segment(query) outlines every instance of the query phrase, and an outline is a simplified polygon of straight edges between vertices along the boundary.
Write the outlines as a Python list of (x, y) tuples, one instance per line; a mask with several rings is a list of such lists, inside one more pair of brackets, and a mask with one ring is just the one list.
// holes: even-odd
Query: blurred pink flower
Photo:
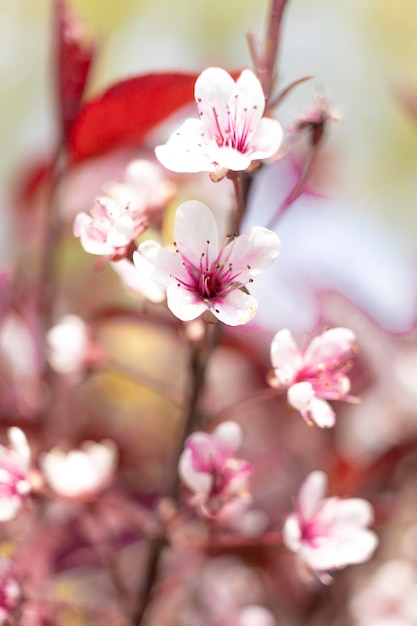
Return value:
[(150, 240), (142, 243), (134, 254), (134, 263), (140, 272), (163, 286), (167, 289), (167, 302), (170, 309), (180, 320), (189, 321), (198, 317), (207, 309), (223, 323), (233, 326), (245, 324), (255, 315), (257, 307), (256, 300), (242, 289), (277, 258), (280, 250), (280, 241), (275, 233), (262, 227), (254, 227), (246, 234), (239, 236), (219, 247), (219, 238), (216, 220), (207, 206), (197, 201), (190, 201), (182, 204), (177, 209), (174, 228), (176, 252), (162, 248), (158, 243)]
[(276, 622), (271, 612), (267, 609), (259, 605), (251, 605), (242, 609), (239, 613), (235, 622), (231, 626), (254, 626), (276, 626)]
[(75, 315), (66, 315), (61, 318), (59, 322), (48, 331), (46, 336), (47, 350), (47, 358), (52, 368), (57, 372), (61, 374), (74, 375), (81, 374), (84, 370), (87, 364), (91, 350), (90, 331), (88, 327), (81, 318)]
[(409, 561), (399, 559), (389, 561), (379, 567), (371, 578), (367, 578), (365, 582), (353, 597), (350, 603), (350, 610), (355, 626), (415, 626), (417, 622), (417, 571), (415, 566)]
[(365, 499), (355, 498), (343, 500), (337, 497), (325, 498), (327, 478), (323, 472), (315, 471), (306, 478), (302, 485), (298, 496), (296, 512), (288, 517), (283, 528), (283, 541), (288, 549), (297, 553), (300, 564), (324, 580), (326, 571), (343, 568), (350, 564), (362, 563), (371, 557), (378, 543), (376, 534), (366, 527), (373, 522), (372, 506)]
[(115, 262), (110, 263), (111, 266), (120, 278), (122, 283), (126, 289), (130, 290), (142, 296), (146, 299), (153, 303), (159, 303), (164, 301), (166, 296), (165, 290), (152, 280), (139, 273), (134, 264), (129, 260), (125, 258)]
[(241, 443), (241, 428), (236, 422), (228, 421), (221, 424), (210, 434), (202, 432), (196, 432), (188, 438), (179, 462), (179, 471), (181, 479), (188, 488), (195, 493), (194, 503), (201, 505), (204, 512), (209, 514), (216, 514), (221, 510), (222, 506), (236, 499), (246, 499), (250, 497), (248, 486), (248, 480), (253, 470), (249, 463), (234, 456)]
[(8, 521), (16, 517), (21, 508), (26, 497), (31, 490), (31, 486), (28, 477), (30, 466), (30, 449), (25, 435), (22, 430), (16, 427), (8, 428), (8, 435), (10, 443), (10, 447), (0, 446), (0, 521)]
[(84, 212), (78, 213), (74, 221), (73, 234), (80, 239), (82, 246), (88, 253), (113, 257), (123, 257), (130, 243), (147, 228), (147, 220), (143, 212), (133, 209), (125, 198), (108, 196), (98, 197), (90, 211), (91, 216)]
[(149, 216), (151, 212), (165, 205), (175, 191), (175, 184), (166, 179), (162, 172), (162, 168), (157, 164), (152, 162), (147, 159), (136, 159), (130, 162), (125, 171), (124, 182), (115, 182), (111, 181), (105, 184), (103, 188), (106, 194), (113, 198), (117, 198), (129, 206), (131, 211), (139, 213), (143, 215)]
[(21, 597), (21, 590), (18, 583), (11, 573), (11, 560), (0, 556), (0, 626), (11, 623), (7, 620), (12, 616), (20, 601)]
[(228, 171), (246, 171), (254, 161), (270, 157), (276, 153), (281, 145), (283, 134), (280, 124), (275, 120), (262, 117), (265, 109), (265, 98), (260, 81), (251, 70), (245, 69), (236, 82), (224, 69), (212, 67), (202, 72), (195, 84), (195, 98), (201, 119), (189, 118), (172, 135), (166, 144), (157, 146), (155, 150), (156, 156), (165, 167), (176, 172), (192, 172), (209, 171), (212, 181), (218, 181), (225, 177)]
[(48, 484), (59, 496), (84, 500), (93, 498), (108, 485), (114, 473), (117, 459), (117, 448), (112, 440), (104, 440), (99, 443), (88, 441), (83, 442), (78, 449), (67, 452), (57, 446), (43, 456), (41, 460), (41, 466)]
[(282, 386), (288, 387), (287, 397), (289, 404), (299, 411), (306, 422), (310, 424), (315, 423), (321, 427), (332, 427), (335, 422), (335, 414), (327, 400), (342, 400), (356, 402), (356, 398), (348, 394), (350, 387), (350, 381), (346, 374), (351, 367), (351, 360), (356, 349), (354, 332), (346, 328), (334, 328), (324, 332), (313, 339), (306, 349), (300, 349), (296, 344), (290, 331), (286, 329), (280, 331), (274, 336), (271, 346), (271, 360), (274, 369), (267, 380), (271, 386), (278, 388)]

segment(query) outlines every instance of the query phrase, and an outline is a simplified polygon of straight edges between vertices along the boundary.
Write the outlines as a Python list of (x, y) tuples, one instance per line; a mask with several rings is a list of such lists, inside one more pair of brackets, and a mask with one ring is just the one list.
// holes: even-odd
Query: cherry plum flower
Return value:
[(210, 515), (217, 514), (223, 506), (233, 501), (241, 499), (245, 500), (249, 499), (248, 480), (253, 470), (249, 463), (234, 456), (241, 443), (242, 434), (240, 426), (236, 422), (228, 421), (221, 424), (210, 434), (202, 432), (196, 432), (187, 439), (185, 447), (179, 461), (179, 470), (180, 476), (185, 485), (194, 493), (193, 503), (200, 505), (204, 513)]
[(350, 381), (346, 374), (351, 366), (351, 360), (356, 349), (356, 338), (354, 332), (348, 329), (339, 327), (328, 330), (313, 339), (306, 349), (300, 349), (296, 344), (291, 333), (288, 329), (281, 330), (274, 336), (271, 346), (271, 361), (274, 368), (268, 379), (269, 384), (273, 387), (279, 388), (283, 386), (288, 388), (287, 396), (289, 404), (300, 412), (305, 421), (310, 424), (315, 423), (322, 428), (335, 426), (335, 413), (327, 400), (343, 400), (357, 403), (357, 398), (348, 395), (350, 388)]
[(350, 610), (355, 626), (415, 626), (417, 622), (417, 570), (410, 560), (396, 559), (388, 561), (378, 568), (372, 576), (367, 578), (366, 584), (361, 586), (352, 598), (350, 604)]
[(224, 69), (212, 67), (202, 72), (196, 81), (194, 93), (200, 119), (192, 118), (188, 119), (172, 135), (166, 144), (157, 146), (155, 152), (158, 159), (167, 169), (177, 172), (195, 172), (208, 171), (213, 181), (220, 181), (230, 170), (235, 172), (248, 170), (254, 162), (270, 157), (276, 153), (281, 145), (283, 134), (279, 121), (264, 117), (265, 98), (260, 81), (251, 70), (245, 69), (236, 82)]
[(179, 206), (176, 213), (174, 230), (176, 252), (162, 248), (158, 243), (148, 240), (141, 244), (133, 259), (140, 273), (154, 280), (166, 289), (168, 306), (172, 313), (185, 322), (195, 319), (208, 310), (223, 323), (233, 326), (248, 323), (256, 313), (257, 301), (247, 293), (246, 285), (252, 282), (254, 277), (264, 270), (277, 258), (280, 248), (280, 241), (276, 234), (269, 230), (258, 226), (253, 227), (249, 232), (219, 246), (219, 236), (215, 218), (206, 205), (197, 201), (188, 201)]
[(165, 205), (175, 192), (175, 184), (166, 179), (162, 172), (160, 165), (146, 159), (136, 159), (130, 162), (125, 171), (124, 182), (119, 182), (111, 181), (105, 184), (103, 188), (106, 194), (114, 198), (118, 198), (130, 207), (130, 211), (140, 213), (149, 218), (153, 212)]
[(82, 373), (90, 359), (92, 349), (90, 331), (88, 327), (81, 318), (75, 315), (66, 315), (61, 318), (59, 322), (48, 331), (46, 335), (47, 353), (48, 360), (52, 368), (57, 372), (64, 375), (78, 375)]
[(121, 258), (125, 256), (129, 244), (147, 228), (147, 220), (143, 212), (132, 208), (128, 201), (122, 197), (106, 195), (97, 198), (90, 211), (90, 215), (84, 212), (78, 213), (74, 221), (73, 230), (74, 235), (79, 238), (82, 246), (86, 252), (97, 255), (109, 256), (113, 259)]
[(10, 619), (20, 603), (22, 595), (20, 586), (12, 574), (12, 564), (10, 560), (4, 557), (0, 557), (0, 626), (8, 624)]
[(117, 459), (117, 448), (112, 440), (104, 440), (99, 443), (88, 441), (83, 442), (78, 449), (67, 452), (57, 446), (44, 455), (41, 461), (42, 470), (49, 486), (61, 497), (83, 500), (91, 500), (108, 485), (113, 476)]
[(26, 437), (22, 430), (16, 427), (8, 428), (9, 448), (0, 444), (0, 521), (8, 521), (16, 517), (22, 507), (25, 500), (31, 489), (31, 485), (29, 480), (30, 462), (31, 453)]
[(372, 506), (365, 500), (360, 498), (341, 499), (337, 497), (325, 498), (328, 478), (322, 471), (314, 471), (307, 477), (301, 486), (297, 501), (296, 511), (287, 518), (283, 528), (283, 541), (287, 548), (297, 554), (300, 565), (320, 578), (323, 582), (327, 581), (326, 572), (343, 568), (350, 564), (362, 563), (371, 557), (378, 543), (377, 535), (367, 527), (373, 522)]

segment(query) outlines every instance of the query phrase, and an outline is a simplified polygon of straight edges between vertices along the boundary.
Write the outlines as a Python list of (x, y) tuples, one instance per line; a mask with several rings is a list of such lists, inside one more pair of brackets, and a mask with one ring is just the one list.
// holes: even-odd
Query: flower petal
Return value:
[(230, 456), (236, 452), (241, 445), (242, 437), (242, 431), (240, 426), (237, 422), (231, 421), (222, 422), (213, 432), (212, 435), (220, 442), (223, 447), (227, 448), (229, 452), (228, 456)]
[(325, 400), (315, 397), (313, 397), (310, 404), (310, 410), (311, 416), (313, 420), (319, 427), (324, 428), (330, 428), (334, 426), (335, 422), (335, 413), (329, 403)]
[(277, 235), (272, 231), (263, 227), (255, 226), (247, 233), (241, 235), (228, 244), (225, 248), (222, 254), (222, 259), (233, 265), (234, 274), (240, 274), (240, 282), (244, 283), (248, 282), (251, 277), (256, 276), (269, 266), (279, 255), (281, 244)]
[(242, 325), (248, 323), (255, 315), (257, 308), (257, 301), (250, 295), (245, 293), (239, 289), (230, 292), (221, 299), (209, 303), (211, 311), (219, 320), (228, 325), (233, 326)]
[(211, 490), (212, 478), (210, 474), (204, 472), (196, 471), (193, 466), (192, 458), (193, 456), (191, 450), (187, 449), (182, 454), (179, 461), (179, 474), (183, 482), (193, 491), (197, 493), (207, 493)]
[(200, 295), (188, 290), (182, 286), (174, 282), (169, 285), (167, 289), (167, 304), (172, 313), (182, 321), (189, 321), (195, 319), (201, 315), (208, 307), (207, 305)]
[(193, 118), (189, 118), (172, 134), (166, 144), (157, 146), (155, 149), (156, 156), (162, 165), (171, 171), (193, 173), (203, 171), (210, 171), (212, 168), (212, 161), (207, 154), (206, 148), (202, 149), (202, 144), (206, 145), (206, 141), (203, 137), (205, 128), (201, 121)]
[(308, 475), (301, 485), (297, 502), (297, 512), (303, 522), (311, 520), (317, 512), (320, 506), (322, 500), (326, 493), (328, 483), (326, 474), (321, 471), (314, 471)]
[(109, 263), (120, 277), (123, 284), (126, 288), (140, 294), (152, 303), (161, 303), (165, 298), (165, 290), (158, 285), (157, 283), (143, 275), (129, 259), (122, 259), (118, 261)]
[(250, 146), (251, 146), (250, 155), (252, 160), (259, 159), (264, 159), (273, 156), (279, 149), (282, 143), (283, 137), (283, 131), (280, 123), (276, 120), (269, 118), (264, 118), (259, 121), (255, 132), (251, 139)]
[(351, 330), (346, 328), (338, 327), (327, 330), (313, 339), (307, 348), (304, 356), (306, 363), (312, 364), (316, 366), (325, 361), (335, 359), (339, 360), (345, 355), (349, 354), (356, 340), (356, 334)]
[(156, 242), (149, 240), (142, 243), (133, 255), (133, 260), (134, 264), (141, 274), (163, 286), (166, 287), (174, 281), (174, 276), (184, 278), (184, 271), (180, 257), (175, 253), (162, 247)]
[(181, 204), (176, 211), (174, 230), (175, 236), (175, 243), (183, 258), (190, 262), (195, 268), (200, 268), (202, 261), (202, 254), (204, 254), (204, 266), (210, 265), (217, 259), (219, 246), (218, 241), (218, 230), (216, 221), (214, 216), (210, 209), (204, 204), (198, 201), (189, 201)]
[(261, 119), (265, 108), (265, 96), (260, 81), (251, 70), (245, 68), (236, 82), (235, 88), (231, 96), (229, 103), (232, 113), (234, 113), (236, 121), (242, 123), (249, 121), (252, 128), (255, 128)]
[(276, 375), (280, 384), (289, 385), (302, 365), (302, 358), (301, 353), (291, 333), (288, 329), (284, 329), (276, 333), (271, 344), (271, 361), (273, 366), (276, 371)]
[(224, 133), (223, 132), (229, 127), (229, 105), (231, 97), (236, 89), (236, 84), (232, 77), (224, 70), (220, 68), (212, 67), (203, 71), (197, 79), (194, 92), (201, 121), (212, 138)]

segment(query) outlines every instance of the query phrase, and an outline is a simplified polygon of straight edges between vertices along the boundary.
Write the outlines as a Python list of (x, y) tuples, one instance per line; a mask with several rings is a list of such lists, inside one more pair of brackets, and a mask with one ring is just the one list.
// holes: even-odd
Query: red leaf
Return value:
[(61, 124), (65, 137), (68, 137), (71, 126), (79, 111), (81, 101), (85, 88), (95, 50), (93, 45), (84, 44), (84, 26), (72, 13), (66, 5), (64, 0), (55, 0), (55, 26), (56, 50), (58, 104)]
[(69, 161), (73, 163), (101, 154), (111, 149), (139, 143), (150, 130), (175, 111), (193, 100), (194, 85), (198, 75), (178, 73), (160, 73), (143, 75), (117, 83), (97, 98), (87, 103), (81, 110), (72, 127), (68, 142)]

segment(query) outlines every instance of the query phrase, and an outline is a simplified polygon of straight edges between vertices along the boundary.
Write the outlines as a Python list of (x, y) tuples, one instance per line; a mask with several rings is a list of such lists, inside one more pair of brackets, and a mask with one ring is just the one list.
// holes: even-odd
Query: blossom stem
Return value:
[(312, 170), (317, 152), (318, 143), (312, 144), (304, 163), (303, 168), (296, 183), (287, 196), (274, 212), (267, 225), (267, 228), (273, 228), (285, 212), (297, 199), (302, 193)]
[[(190, 342), (189, 368), (191, 381), (189, 398), (186, 407), (181, 435), (178, 441), (178, 445), (172, 465), (170, 463), (170, 479), (162, 500), (166, 499), (177, 505), (180, 493), (180, 481), (178, 471), (178, 462), (184, 447), (185, 441), (190, 434), (198, 428), (201, 421), (201, 414), (199, 408), (199, 404), (204, 386), (206, 370), (213, 350), (218, 342), (221, 325), (217, 323), (213, 325), (206, 324), (204, 337), (202, 341)], [(159, 566), (163, 550), (166, 544), (165, 534), (159, 533), (150, 543), (142, 593), (142, 599), (138, 609), (133, 619), (134, 626), (142, 626), (151, 599), (151, 595), (157, 581), (159, 572)]]
[(268, 22), (267, 34), (261, 51), (260, 49), (257, 40), (253, 33), (249, 33), (247, 37), (249, 47), (258, 77), (262, 85), (266, 101), (271, 98), (274, 83), (278, 58), (282, 17), (287, 0), (271, 0)]
[(287, 0), (272, 0), (269, 15), (267, 37), (264, 44), (263, 59), (264, 72), (265, 72), (262, 82), (267, 102), (271, 96), (275, 79), (276, 67), (278, 60), (280, 37), (280, 31), (283, 13)]
[(243, 180), (240, 172), (228, 172), (228, 178), (232, 181), (234, 189), (235, 198), (236, 202), (236, 211), (231, 225), (232, 233), (235, 237), (240, 234), (241, 225), (244, 215), (246, 206), (245, 197), (243, 186)]

